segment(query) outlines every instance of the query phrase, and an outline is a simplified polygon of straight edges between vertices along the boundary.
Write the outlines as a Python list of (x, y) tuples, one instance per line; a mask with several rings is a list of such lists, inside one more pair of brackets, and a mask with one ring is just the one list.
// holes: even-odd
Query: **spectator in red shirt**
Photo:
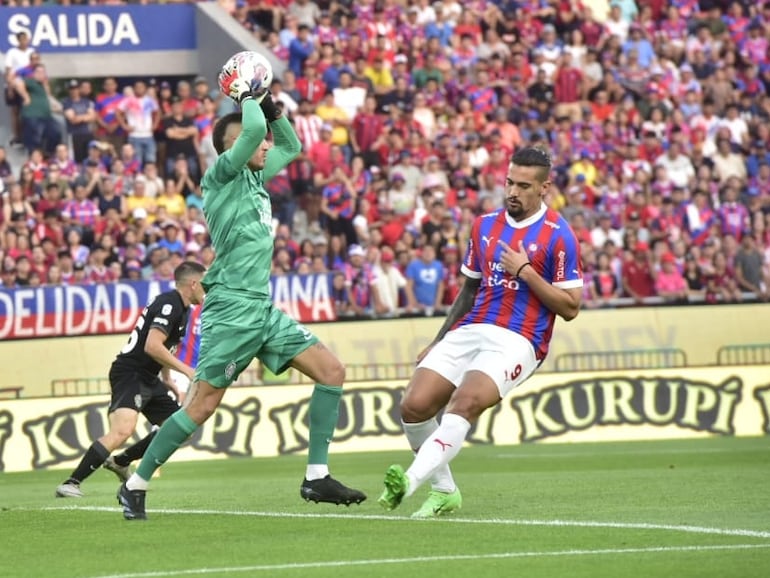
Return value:
[(296, 83), (296, 88), (301, 99), (305, 99), (309, 101), (314, 105), (318, 105), (320, 103), (327, 91), (327, 86), (319, 76), (315, 63), (306, 62), (304, 66), (304, 76), (297, 78)]
[(574, 65), (572, 55), (568, 52), (564, 52), (560, 58), (560, 65), (557, 69), (554, 78), (554, 94), (556, 102), (556, 107), (555, 112), (556, 116), (570, 116), (574, 122), (579, 122), (582, 116), (581, 102), (583, 93), (583, 75), (579, 68)]
[(633, 249), (633, 256), (625, 261), (622, 268), (622, 284), (625, 295), (632, 298), (640, 305), (643, 299), (655, 295), (655, 283), (652, 266), (650, 261), (651, 255), (647, 243), (641, 241), (636, 243)]

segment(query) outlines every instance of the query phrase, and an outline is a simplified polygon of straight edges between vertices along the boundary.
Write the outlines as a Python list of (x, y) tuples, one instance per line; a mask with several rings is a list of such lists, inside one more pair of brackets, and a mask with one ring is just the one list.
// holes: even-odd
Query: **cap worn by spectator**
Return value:
[(203, 76), (200, 75), (194, 78), (194, 85), (201, 84), (206, 84), (208, 83), (207, 79)]
[(173, 228), (178, 229), (179, 227), (176, 222), (169, 220), (165, 221), (161, 224), (161, 229), (165, 230), (169, 228)]
[(139, 220), (146, 219), (148, 215), (146, 209), (142, 207), (136, 207), (133, 212), (132, 215), (135, 220)]
[(641, 217), (638, 211), (631, 211), (629, 214), (629, 219), (632, 220), (639, 220)]
[(191, 230), (191, 234), (193, 235), (202, 234), (206, 234), (207, 230), (205, 226), (202, 224), (197, 222), (192, 225)]
[(85, 270), (85, 265), (86, 264), (81, 261), (76, 261), (73, 266), (73, 267), (75, 271), (80, 271)]
[(75, 79), (70, 79), (68, 83), (68, 88), (71, 89), (78, 88), (79, 86), (79, 82)]
[(662, 255), (661, 259), (661, 263), (675, 263), (676, 259), (673, 253), (667, 252)]
[(405, 178), (403, 174), (399, 172), (394, 172), (391, 176), (391, 181), (398, 181), (405, 182)]
[(331, 132), (333, 129), (332, 125), (328, 123), (324, 123), (321, 127), (322, 132), (323, 131), (327, 131)]
[(395, 257), (393, 250), (389, 247), (386, 246), (382, 248), (380, 257), (382, 262), (390, 263), (394, 261)]
[(647, 243), (643, 241), (640, 241), (635, 244), (634, 249), (635, 252), (646, 252), (650, 249)]
[(395, 56), (394, 61), (396, 63), (407, 63), (408, 59), (406, 55), (402, 54), (399, 54)]
[(355, 256), (361, 256), (361, 257), (365, 256), (365, 252), (363, 248), (359, 245), (357, 244), (352, 244), (348, 251), (348, 254), (350, 257)]
[(328, 245), (328, 241), (326, 236), (324, 235), (318, 235), (312, 241), (314, 245), (321, 245), (325, 246)]

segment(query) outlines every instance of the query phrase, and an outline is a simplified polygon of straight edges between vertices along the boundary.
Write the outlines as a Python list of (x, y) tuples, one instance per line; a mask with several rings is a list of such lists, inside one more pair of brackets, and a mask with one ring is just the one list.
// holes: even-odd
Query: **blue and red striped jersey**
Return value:
[(520, 222), (515, 221), (504, 209), (478, 217), (474, 223), (461, 271), (468, 277), (482, 280), (472, 310), (456, 323), (454, 328), (471, 324), (491, 324), (511, 330), (525, 337), (532, 343), (538, 359), (544, 359), (547, 353), (556, 315), (544, 305), (524, 281), (505, 271), (500, 261), (502, 249), (498, 242), (503, 241), (517, 251), (522, 244), (535, 271), (553, 286), (564, 289), (582, 287), (583, 282), (579, 243), (565, 219), (557, 212), (543, 205), (537, 213)]
[(198, 360), (200, 341), (201, 315), (202, 305), (191, 306), (185, 334), (176, 349), (176, 357), (190, 367), (195, 368), (197, 364)]

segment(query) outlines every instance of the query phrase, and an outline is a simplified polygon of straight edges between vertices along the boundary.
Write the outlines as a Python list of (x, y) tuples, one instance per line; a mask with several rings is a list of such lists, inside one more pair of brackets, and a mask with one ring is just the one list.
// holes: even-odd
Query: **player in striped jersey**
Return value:
[[(408, 470), (393, 464), (386, 473), (384, 490), (378, 502), (391, 511), (428, 479), (432, 486), (429, 497), (413, 517), (434, 517), (456, 510), (461, 506), (461, 496), (447, 464), (457, 455), (472, 425), (486, 409), (499, 403), (504, 396), (530, 376), (546, 356), (556, 315), (570, 322), (578, 315), (583, 285), (579, 245), (566, 220), (544, 204), (543, 199), (549, 188), (552, 163), (548, 154), (532, 146), (517, 151), (511, 159), (506, 179), (505, 208), (476, 218), (462, 268), (464, 284), (434, 342), (418, 356), (419, 364), (405, 392), (400, 408), (406, 437), (417, 455)], [(441, 409), (446, 409), (439, 426), (436, 416)]]
[[(200, 304), (191, 306), (189, 312), (189, 316), (185, 334), (177, 346), (174, 355), (181, 361), (188, 366), (193, 368), (197, 367), (199, 347), (200, 345), (200, 331), (201, 321), (200, 317), (202, 306)], [(190, 382), (190, 378), (183, 373), (169, 368), (168, 379), (164, 379), (168, 383), (173, 383), (177, 389), (177, 397), (180, 404), (183, 404)]]

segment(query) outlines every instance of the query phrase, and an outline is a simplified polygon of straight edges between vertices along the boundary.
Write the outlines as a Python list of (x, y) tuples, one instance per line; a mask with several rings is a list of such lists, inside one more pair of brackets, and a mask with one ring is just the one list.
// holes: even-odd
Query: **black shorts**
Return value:
[(12, 88), (10, 86), (6, 86), (4, 91), (5, 95), (5, 101), (6, 105), (11, 106), (21, 106), (22, 102), (21, 95)]
[(181, 407), (169, 394), (169, 391), (157, 376), (148, 377), (145, 373), (118, 368), (113, 366), (110, 371), (109, 377), (111, 388), (111, 400), (108, 412), (111, 413), (119, 408), (128, 408), (143, 414), (152, 425), (160, 425)]

